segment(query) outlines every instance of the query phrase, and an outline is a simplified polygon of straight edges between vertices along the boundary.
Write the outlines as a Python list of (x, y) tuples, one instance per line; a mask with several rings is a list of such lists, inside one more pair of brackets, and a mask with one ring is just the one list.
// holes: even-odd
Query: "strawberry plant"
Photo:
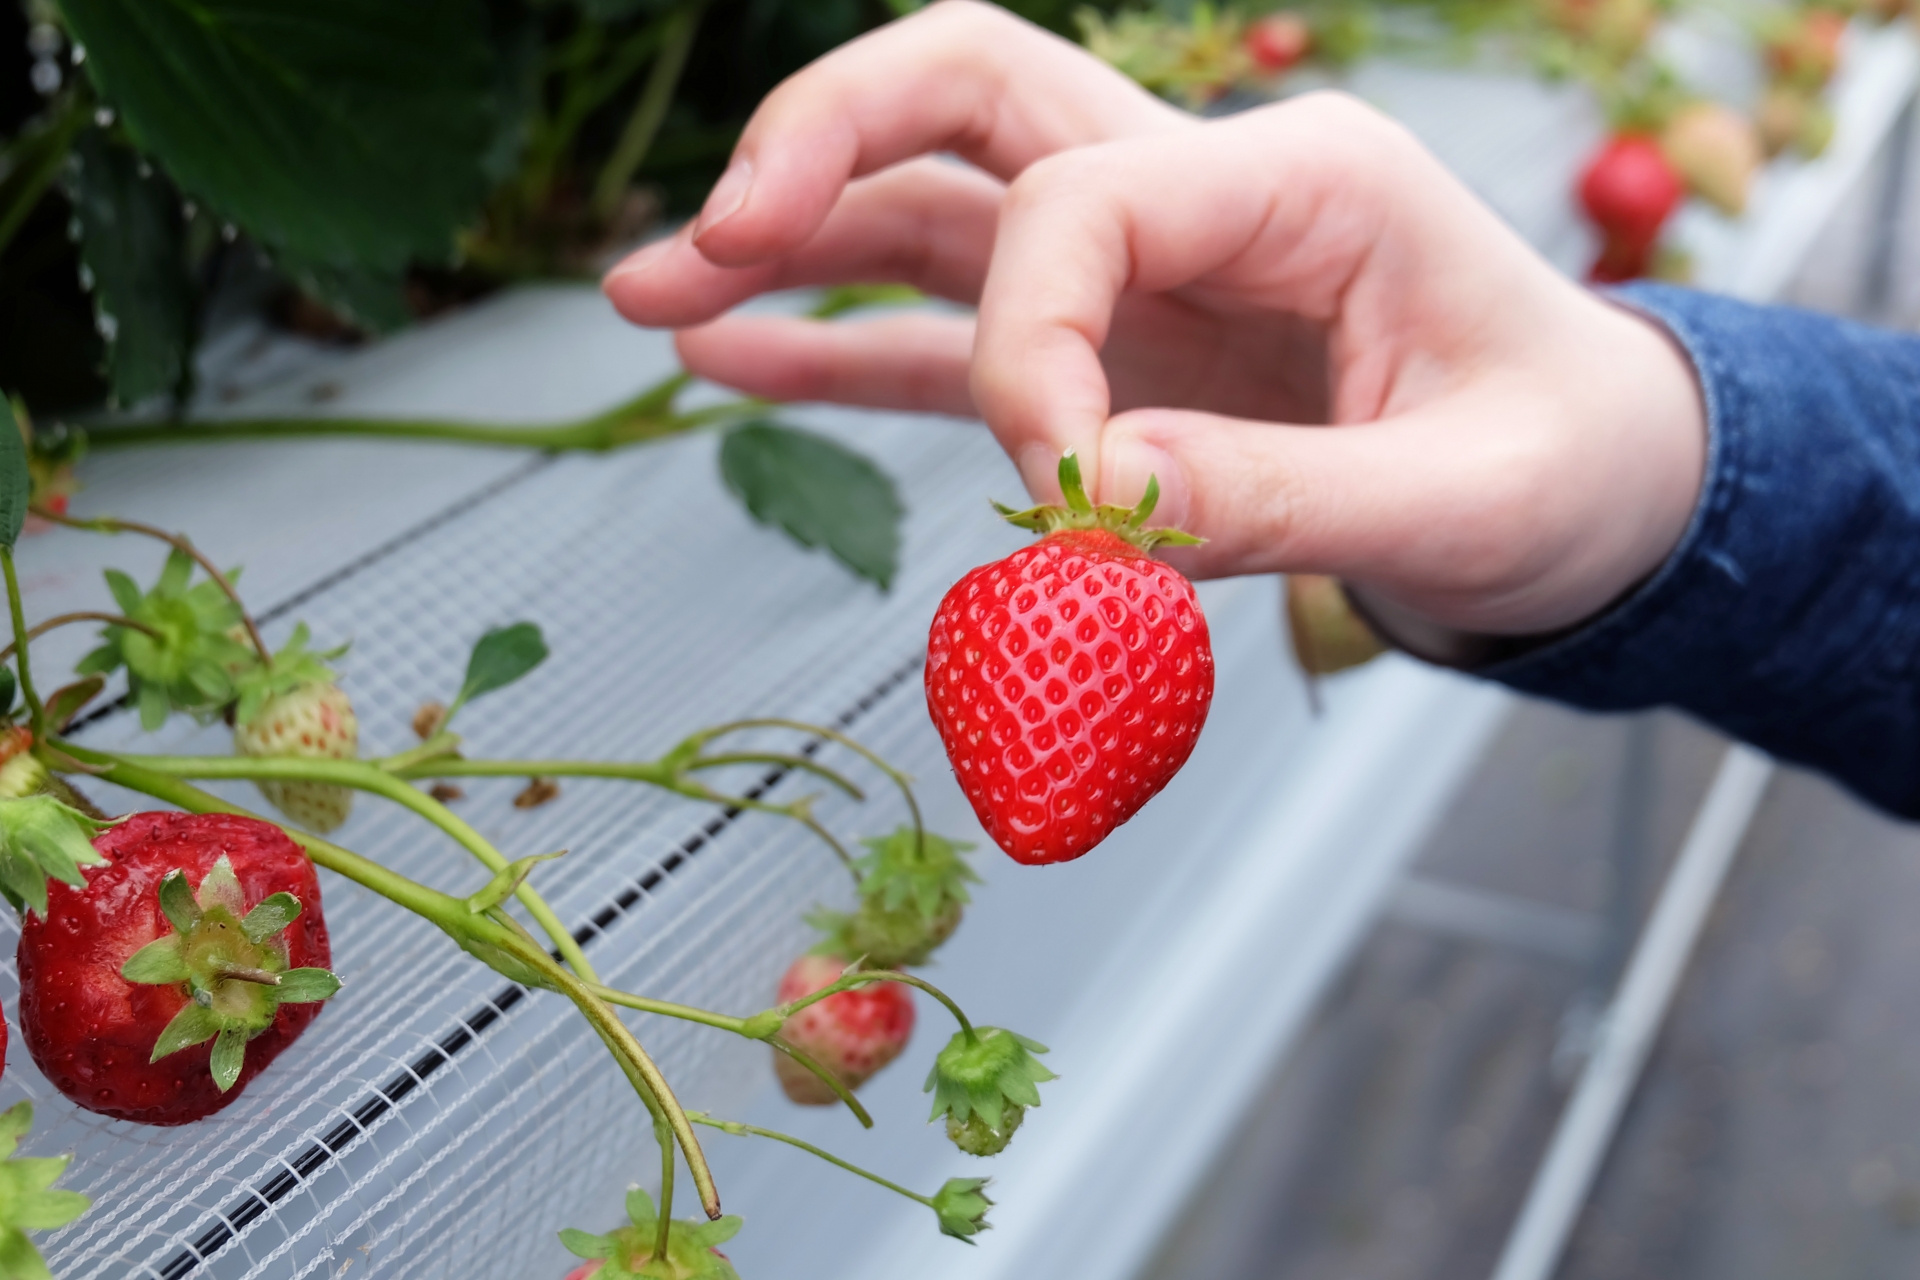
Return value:
[[(546, 998), (565, 999), (595, 1032), (650, 1119), (659, 1146), (658, 1197), (631, 1197), (627, 1223), (601, 1236), (551, 1223), (595, 1275), (731, 1276), (719, 1248), (733, 1232), (698, 1136), (701, 1129), (792, 1144), (931, 1209), (937, 1230), (967, 1242), (986, 1226), (985, 1178), (952, 1179), (934, 1195), (916, 1193), (798, 1138), (682, 1108), (668, 1079), (619, 1015), (626, 1009), (679, 1019), (770, 1046), (781, 1084), (804, 1101), (843, 1105), (865, 1126), (874, 1120), (853, 1091), (901, 1050), (914, 1024), (913, 990), (939, 1003), (958, 1026), (927, 1084), (956, 1148), (977, 1156), (1002, 1150), (1051, 1077), (1033, 1040), (974, 1023), (945, 992), (899, 966), (924, 963), (957, 927), (975, 877), (959, 844), (926, 830), (911, 785), (896, 768), (834, 727), (757, 717), (695, 730), (655, 760), (495, 759), (468, 754), (459, 731), (482, 698), (539, 670), (549, 651), (537, 626), (521, 622), (480, 636), (459, 685), (415, 718), (419, 740), (388, 754), (363, 753), (332, 667), (339, 649), (316, 650), (304, 625), (276, 652), (264, 643), (231, 571), (221, 569), (186, 537), (115, 518), (77, 519), (35, 504), (22, 436), (0, 428), (0, 563), (13, 642), (0, 669), (0, 738), (13, 754), (0, 769), (0, 887), (21, 917), (19, 1031), (42, 1074), (77, 1107), (152, 1126), (195, 1123), (273, 1075), (274, 1061), (330, 1008), (363, 998), (334, 977), (317, 867), (329, 870), (435, 925), (474, 961)], [(860, 953), (803, 956), (766, 1009), (740, 1014), (695, 1007), (609, 986), (537, 887), (539, 866), (557, 853), (507, 851), (435, 796), (431, 784), (524, 778), (604, 778), (801, 825), (843, 864), (853, 885), (853, 910), (816, 913), (830, 947), (861, 943)], [(30, 513), (92, 535), (160, 539), (169, 555), (151, 586), (109, 571), (111, 608), (60, 615), (29, 629), (12, 551)], [(814, 752), (828, 743), (847, 751), (901, 792), (910, 820), (855, 854), (815, 813), (811, 799), (728, 792), (709, 777), (742, 764), (781, 771), (861, 799), (860, 784)], [(452, 840), (481, 865), (470, 880), (430, 886), (326, 838), (349, 798), (397, 805)], [(124, 703), (151, 730), (176, 715), (235, 723), (234, 754), (198, 756), (95, 750), (68, 736), (71, 721), (106, 695), (109, 680), (125, 681)], [(0, 1248), (31, 1254), (26, 1232), (56, 1225), (81, 1207), (77, 1198), (45, 1191), (63, 1162), (0, 1167), (0, 1176), (34, 1183), (0, 1219)], [(103, 643), (83, 660), (81, 678), (43, 696), (33, 668), (33, 640), (71, 625), (100, 627)], [(93, 779), (149, 796), (163, 808), (110, 818), (82, 794)], [(270, 821), (199, 787), (204, 780), (251, 781), (285, 820)], [(674, 1216), (682, 1173), (704, 1218)], [(799, 740), (793, 750), (767, 744), (772, 733)]]

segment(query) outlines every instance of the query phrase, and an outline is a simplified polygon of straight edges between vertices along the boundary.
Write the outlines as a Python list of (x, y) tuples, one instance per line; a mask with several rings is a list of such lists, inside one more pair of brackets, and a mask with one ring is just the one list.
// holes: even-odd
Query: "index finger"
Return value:
[(1075, 146), (1189, 123), (1189, 118), (1079, 48), (996, 7), (967, 0), (942, 1), (841, 47), (780, 84), (757, 109), (695, 227), (694, 240), (708, 260), (724, 266), (745, 266), (798, 247), (816, 233), (849, 181), (920, 154), (948, 151), (1005, 180), (1043, 156)]

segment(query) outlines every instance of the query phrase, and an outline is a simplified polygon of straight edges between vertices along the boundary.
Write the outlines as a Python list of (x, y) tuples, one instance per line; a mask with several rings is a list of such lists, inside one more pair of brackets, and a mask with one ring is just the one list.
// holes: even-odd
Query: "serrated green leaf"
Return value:
[(81, 259), (92, 280), (92, 298), (98, 327), (106, 343), (108, 387), (113, 400), (125, 405), (184, 388), (193, 334), (193, 283), (189, 275), (180, 200), (164, 177), (101, 128), (88, 128), (75, 140), (75, 166), (67, 187), (80, 234)]
[(595, 1235), (576, 1229), (569, 1228), (559, 1231), (560, 1241), (567, 1250), (576, 1256), (586, 1259), (603, 1259), (611, 1256), (615, 1246), (613, 1241), (604, 1235)]
[(242, 931), (249, 941), (257, 943), (282, 931), (301, 914), (301, 904), (295, 896), (286, 892), (277, 892), (264, 899), (247, 913), (241, 920)]
[(412, 259), (442, 260), (485, 192), (480, 160), (492, 136), (491, 53), (484, 40), (487, 13), (478, 0), (333, 0), (325, 5), (306, 0), (62, 0), (60, 8), (76, 42), (87, 49), (85, 70), (137, 145), (160, 162), (184, 192), (199, 198), (215, 216), (239, 224), (277, 254), (328, 268), (399, 272)]
[(857, 575), (888, 589), (898, 567), (903, 506), (892, 480), (867, 457), (823, 436), (767, 422), (752, 422), (728, 430), (720, 449), (722, 479), (757, 521), (780, 528), (803, 547), (822, 547)]
[(10, 401), (0, 398), (5, 404), (4, 420), (0, 420), (0, 546), (10, 550), (17, 542), (27, 517), (31, 494), (31, 479), (23, 430)]
[(243, 1068), (247, 1038), (246, 1033), (229, 1029), (220, 1031), (216, 1039), (210, 1058), (210, 1067), (217, 1089), (223, 1093), (231, 1089), (237, 1081)]
[(283, 254), (279, 260), (283, 270), (308, 294), (357, 327), (371, 334), (389, 333), (406, 326), (414, 318), (407, 300), (404, 273), (397, 269), (378, 270), (328, 267), (311, 264)]
[(531, 622), (522, 622), (488, 631), (474, 645), (461, 689), (446, 719), (464, 703), (513, 683), (529, 673), (548, 657), (549, 651), (539, 627)]
[(186, 963), (181, 936), (172, 934), (149, 943), (133, 954), (122, 966), (120, 975), (129, 982), (152, 985), (165, 985), (185, 983), (189, 980), (190, 972)]
[(280, 1003), (311, 1003), (323, 1001), (337, 993), (341, 986), (339, 978), (328, 970), (316, 967), (307, 967), (288, 970), (280, 975), (281, 981), (275, 992)]
[(188, 1003), (168, 1024), (156, 1041), (150, 1060), (155, 1062), (175, 1052), (203, 1043), (222, 1033), (216, 1016), (211, 1010), (196, 1003)]

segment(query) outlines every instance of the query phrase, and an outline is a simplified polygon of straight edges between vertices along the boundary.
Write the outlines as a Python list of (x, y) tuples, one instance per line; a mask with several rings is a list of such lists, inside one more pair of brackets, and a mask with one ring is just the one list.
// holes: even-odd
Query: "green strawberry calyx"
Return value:
[(72, 1155), (52, 1157), (22, 1157), (15, 1155), (20, 1141), (31, 1128), (34, 1112), (31, 1102), (21, 1101), (0, 1114), (0, 1274), (12, 1280), (53, 1280), (53, 1275), (27, 1233), (66, 1226), (91, 1207), (90, 1197), (78, 1192), (52, 1188), (71, 1162)]
[(982, 1027), (957, 1032), (939, 1054), (923, 1088), (934, 1095), (931, 1120), (946, 1119), (950, 1137), (969, 1154), (994, 1154), (1004, 1147), (1027, 1109), (1041, 1103), (1037, 1085), (1058, 1078), (1033, 1055), (1049, 1051), (1041, 1044), (1002, 1028)]
[(974, 846), (903, 825), (888, 836), (863, 840), (869, 852), (853, 861), (859, 880), (860, 905), (854, 913), (820, 910), (808, 915), (808, 921), (826, 935), (815, 954), (864, 955), (872, 966), (886, 968), (923, 964), (957, 927), (964, 906), (971, 901), (967, 885), (981, 880), (962, 854)]
[(1129, 507), (1112, 504), (1093, 505), (1085, 490), (1076, 451), (1069, 449), (1062, 454), (1057, 474), (1065, 505), (1045, 504), (1019, 511), (996, 502), (992, 505), (1010, 524), (1046, 535), (1071, 530), (1103, 530), (1147, 553), (1161, 546), (1199, 545), (1205, 540), (1174, 528), (1149, 529), (1144, 526), (1157, 505), (1160, 494), (1157, 476), (1151, 476), (1139, 504)]
[[(152, 732), (175, 710), (209, 719), (234, 698), (234, 672), (259, 663), (258, 655), (228, 634), (243, 622), (241, 611), (218, 582), (208, 579), (189, 585), (196, 565), (191, 556), (176, 548), (169, 556), (156, 585), (144, 594), (127, 574), (109, 569), (104, 576), (122, 615), (146, 630), (108, 624), (102, 633), (102, 644), (77, 664), (78, 675), (107, 675), (124, 666), (143, 729)], [(237, 569), (227, 575), (229, 584), (238, 577)]]
[(298, 623), (285, 646), (275, 653), (271, 665), (249, 662), (232, 678), (236, 695), (235, 722), (240, 725), (250, 724), (259, 717), (268, 702), (277, 697), (297, 691), (308, 686), (335, 683), (336, 675), (327, 664), (347, 653), (347, 645), (320, 652), (308, 651), (309, 631), (305, 623)]
[(274, 893), (248, 911), (230, 861), (223, 855), (203, 878), (197, 892), (188, 886), (184, 871), (172, 870), (162, 880), (158, 891), (161, 909), (175, 931), (135, 951), (122, 967), (122, 976), (132, 983), (180, 986), (189, 1001), (158, 1036), (150, 1061), (213, 1039), (210, 1070), (221, 1092), (232, 1088), (242, 1072), (246, 1042), (270, 1028), (281, 1004), (325, 1001), (341, 988), (339, 978), (320, 967), (287, 968), (287, 950), (279, 935), (301, 914), (301, 903), (289, 892)]
[(112, 823), (97, 820), (50, 795), (35, 794), (0, 801), (0, 894), (22, 915), (31, 910), (45, 918), (48, 904), (47, 882), (50, 876), (79, 889), (87, 884), (80, 868), (106, 861), (93, 847), (93, 837)]
[(970, 1238), (991, 1227), (985, 1216), (994, 1202), (983, 1193), (990, 1180), (985, 1178), (952, 1178), (931, 1198), (931, 1205), (938, 1217), (942, 1233), (970, 1244), (978, 1243)]
[(579, 1258), (603, 1261), (594, 1280), (739, 1280), (738, 1273), (716, 1249), (740, 1231), (742, 1218), (730, 1214), (709, 1222), (674, 1219), (665, 1260), (653, 1258), (659, 1220), (652, 1196), (638, 1187), (630, 1189), (625, 1203), (630, 1224), (598, 1236), (572, 1228), (559, 1232), (562, 1245)]

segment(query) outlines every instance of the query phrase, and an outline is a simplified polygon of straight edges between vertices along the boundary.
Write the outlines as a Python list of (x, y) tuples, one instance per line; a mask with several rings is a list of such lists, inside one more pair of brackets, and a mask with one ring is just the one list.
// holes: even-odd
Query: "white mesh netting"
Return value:
[[(529, 679), (474, 706), (461, 721), (469, 755), (652, 758), (694, 728), (748, 715), (778, 715), (843, 726), (914, 774), (939, 784), (946, 767), (926, 726), (918, 665), (934, 600), (964, 569), (1018, 542), (986, 513), (984, 497), (1019, 493), (1010, 468), (978, 429), (875, 417), (858, 437), (902, 484), (912, 510), (901, 577), (887, 596), (748, 522), (719, 488), (710, 441), (692, 440), (600, 459), (541, 460), (271, 611), (270, 642), (306, 619), (320, 645), (354, 641), (342, 667), (361, 719), (363, 753), (405, 749), (413, 709), (456, 688), (470, 642), (485, 628), (525, 618), (542, 625), (554, 656)], [(102, 1277), (557, 1276), (569, 1265), (553, 1234), (564, 1225), (604, 1230), (628, 1181), (650, 1182), (657, 1159), (645, 1113), (593, 1035), (562, 997), (521, 991), (466, 957), (432, 927), (339, 877), (324, 875), (325, 906), (344, 989), (301, 1040), (215, 1118), (174, 1130), (137, 1126), (80, 1112), (49, 1087), (14, 1036), (0, 1099), (33, 1098), (39, 1116), (27, 1153), (76, 1152), (65, 1183), (94, 1197), (92, 1211), (42, 1244), (62, 1280)], [(568, 848), (568, 857), (541, 866), (535, 882), (569, 925), (593, 927), (586, 948), (608, 983), (648, 994), (742, 1014), (764, 1006), (785, 963), (808, 943), (801, 913), (851, 892), (830, 852), (790, 820), (734, 815), (625, 783), (566, 780), (560, 801), (528, 812), (512, 807), (517, 780), (469, 781), (457, 810), (511, 856)], [(629, 1020), (688, 1106), (728, 1110), (765, 1083), (765, 1049), (704, 1028), (637, 1014)], [(421, 881), (466, 894), (488, 873), (437, 831), (399, 809), (362, 797), (336, 840)], [(846, 840), (891, 830), (905, 809), (883, 781), (842, 747), (820, 753), (869, 787), (865, 805), (824, 796), (819, 816)], [(226, 730), (179, 721), (149, 737), (121, 713), (89, 725), (81, 740), (143, 751), (224, 752)], [(7, 917), (0, 1001), (17, 994)], [(714, 778), (735, 791), (765, 780), (755, 771)], [(260, 798), (243, 784), (213, 788), (256, 808)], [(143, 807), (138, 796), (100, 794), (110, 810)], [(772, 798), (821, 789), (776, 778)]]

